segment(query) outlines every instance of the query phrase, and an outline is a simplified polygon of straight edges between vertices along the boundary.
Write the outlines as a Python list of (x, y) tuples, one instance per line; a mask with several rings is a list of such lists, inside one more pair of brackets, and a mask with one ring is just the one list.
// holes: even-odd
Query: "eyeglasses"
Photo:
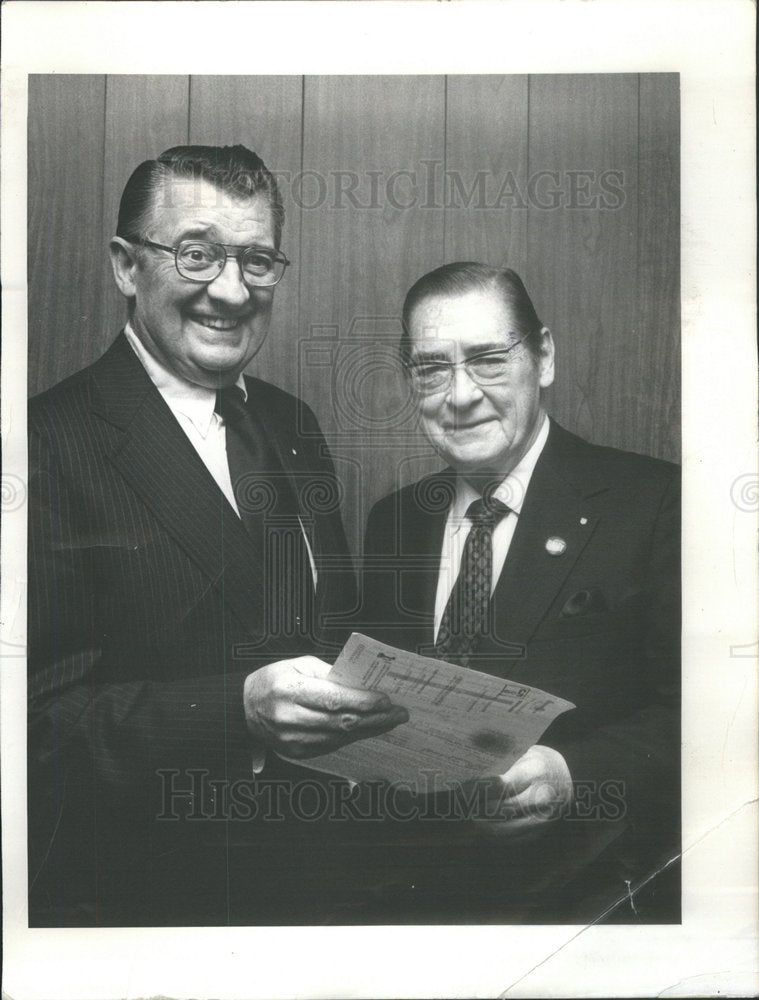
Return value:
[(238, 263), (242, 279), (247, 285), (257, 287), (273, 286), (279, 282), (290, 262), (281, 251), (255, 246), (243, 247), (199, 240), (183, 240), (175, 247), (167, 246), (145, 239), (140, 239), (133, 242), (174, 254), (177, 272), (185, 279), (200, 283), (210, 283), (222, 273), (229, 256), (234, 256)]
[(481, 386), (495, 384), (503, 380), (512, 364), (510, 353), (531, 335), (528, 334), (506, 348), (486, 351), (472, 356), (460, 362), (453, 362), (433, 359), (407, 363), (406, 368), (414, 388), (422, 394), (429, 394), (443, 390), (447, 391), (452, 382), (454, 370), (462, 366), (472, 381)]

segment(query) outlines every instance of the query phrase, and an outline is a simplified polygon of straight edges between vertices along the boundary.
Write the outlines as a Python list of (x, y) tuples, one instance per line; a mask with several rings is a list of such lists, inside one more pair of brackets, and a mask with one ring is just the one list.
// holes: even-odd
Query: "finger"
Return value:
[(504, 774), (499, 777), (502, 792), (509, 796), (518, 795), (530, 786), (535, 778), (535, 772), (529, 761), (525, 761), (522, 757)]
[(549, 780), (552, 776), (550, 764), (554, 755), (563, 762), (555, 752), (545, 747), (535, 745), (527, 750), (512, 766), (507, 772), (500, 776), (500, 780), (510, 794), (517, 794), (534, 782)]
[(562, 801), (556, 788), (547, 782), (538, 782), (530, 785), (517, 795), (507, 795), (498, 802), (498, 810), (504, 820), (513, 821), (522, 818), (535, 818), (544, 821), (558, 815)]
[(353, 711), (330, 712), (293, 702), (281, 701), (271, 719), (282, 732), (292, 733), (300, 730), (328, 735), (337, 733), (355, 734), (354, 738), (360, 738), (386, 731), (409, 720), (409, 714), (405, 708), (391, 705), (385, 712), (361, 713)]
[(365, 721), (353, 726), (341, 725), (337, 738), (341, 746), (347, 744), (383, 734), (408, 721), (408, 712), (402, 708), (394, 708), (387, 718), (372, 725)]
[(331, 720), (332, 728), (316, 728), (312, 729), (291, 727), (280, 730), (277, 735), (276, 749), (284, 755), (296, 758), (318, 756), (332, 751), (351, 743), (387, 730), (407, 719), (408, 714), (403, 708), (397, 711), (397, 721), (390, 721), (385, 725), (372, 727), (371, 730), (364, 727), (352, 730), (333, 727), (335, 720)]
[(333, 713), (378, 714), (387, 713), (392, 707), (391, 701), (384, 693), (355, 688), (350, 688), (319, 677), (303, 676), (294, 683), (293, 696), (297, 703), (306, 707)]
[(403, 706), (392, 706), (387, 712), (378, 713), (362, 716), (355, 716), (350, 713), (343, 713), (340, 717), (340, 726), (341, 730), (350, 734), (355, 738), (365, 738), (371, 735), (376, 735), (389, 731), (399, 725), (409, 721), (409, 713)]
[(326, 678), (332, 668), (328, 663), (314, 656), (301, 656), (288, 661), (280, 661), (288, 664), (297, 672), (307, 676)]

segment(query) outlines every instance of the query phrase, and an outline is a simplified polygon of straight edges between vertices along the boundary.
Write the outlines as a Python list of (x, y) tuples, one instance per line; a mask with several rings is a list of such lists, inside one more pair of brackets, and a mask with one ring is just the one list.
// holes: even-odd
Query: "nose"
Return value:
[(209, 295), (213, 298), (233, 307), (239, 307), (250, 300), (250, 291), (243, 281), (239, 264), (236, 258), (229, 255), (222, 270), (217, 277), (206, 286)]
[(480, 400), (483, 395), (481, 388), (471, 377), (463, 364), (452, 369), (452, 378), (448, 396), (450, 405), (456, 408), (465, 408)]

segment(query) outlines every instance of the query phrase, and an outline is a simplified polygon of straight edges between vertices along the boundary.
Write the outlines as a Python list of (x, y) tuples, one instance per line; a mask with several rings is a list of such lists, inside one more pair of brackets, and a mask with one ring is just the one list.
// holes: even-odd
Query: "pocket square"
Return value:
[(581, 590), (571, 596), (565, 603), (560, 613), (560, 618), (567, 618), (596, 612), (600, 612), (608, 610), (608, 606), (602, 593), (595, 591)]

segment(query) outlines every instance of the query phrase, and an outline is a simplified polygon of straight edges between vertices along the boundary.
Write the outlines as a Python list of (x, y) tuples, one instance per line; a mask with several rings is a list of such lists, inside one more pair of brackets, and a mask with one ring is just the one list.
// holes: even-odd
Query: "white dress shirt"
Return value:
[[(232, 486), (226, 450), (226, 431), (224, 419), (215, 411), (216, 391), (187, 381), (169, 370), (147, 351), (128, 322), (125, 328), (127, 340), (145, 369), (149, 377), (162, 396), (211, 475), (239, 517), (239, 511)], [(317, 581), (317, 571), (312, 551), (301, 520), (301, 526), (306, 544), (315, 588)], [(247, 390), (241, 373), (235, 384), (242, 390), (247, 401)]]
[[(513, 537), (529, 483), (538, 459), (546, 443), (550, 426), (548, 418), (544, 415), (542, 424), (533, 444), (517, 465), (501, 482), (493, 495), (511, 509), (494, 527), (492, 539), (492, 568), (491, 595), (494, 590), (501, 573)], [(441, 621), (453, 587), (458, 576), (465, 543), (472, 525), (466, 514), (469, 505), (481, 496), (463, 477), (457, 476), (456, 493), (448, 515), (444, 532), (435, 605), (435, 634), (437, 638)]]

